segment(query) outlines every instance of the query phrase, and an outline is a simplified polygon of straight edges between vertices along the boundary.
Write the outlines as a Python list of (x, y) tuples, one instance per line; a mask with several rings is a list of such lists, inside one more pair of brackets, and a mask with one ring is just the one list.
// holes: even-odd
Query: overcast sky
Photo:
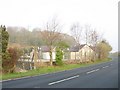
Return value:
[(116, 51), (118, 51), (118, 1), (120, 0), (0, 0), (0, 24), (2, 24), (8, 26), (20, 26), (28, 28), (28, 27), (31, 29), (36, 27), (40, 27), (48, 20), (54, 16), (57, 16), (59, 20), (60, 23), (65, 25), (64, 26), (63, 29), (64, 33), (71, 33), (69, 32), (70, 28), (70, 25), (75, 22), (79, 22), (82, 25), (89, 24), (94, 28), (96, 28), (98, 32), (103, 33), (104, 33), (104, 37), (110, 44), (113, 48), (113, 52)]

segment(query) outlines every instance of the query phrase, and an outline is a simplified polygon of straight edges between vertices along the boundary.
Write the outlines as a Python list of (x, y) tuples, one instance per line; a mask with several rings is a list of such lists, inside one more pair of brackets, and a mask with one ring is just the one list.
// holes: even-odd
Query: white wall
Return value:
[[(43, 55), (43, 59), (50, 59), (49, 52), (43, 52), (42, 55)], [(53, 59), (55, 59), (56, 54), (55, 53), (54, 51), (52, 54)]]

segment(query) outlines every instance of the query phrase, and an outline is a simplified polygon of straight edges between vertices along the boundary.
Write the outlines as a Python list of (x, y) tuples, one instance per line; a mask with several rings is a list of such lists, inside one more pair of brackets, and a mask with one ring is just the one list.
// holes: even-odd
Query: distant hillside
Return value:
[(74, 38), (71, 36), (67, 34), (63, 34), (62, 32), (62, 36), (61, 36), (63, 40), (64, 40), (71, 46), (73, 46), (77, 44)]
[(120, 56), (120, 52), (113, 52), (115, 53), (110, 53), (111, 56)]
[[(15, 43), (19, 44), (21, 46), (44, 46), (45, 44), (44, 39), (43, 41), (44, 36), (43, 38), (40, 32), (40, 28), (39, 30), (38, 28), (33, 30), (34, 31), (29, 31), (28, 29), (21, 27), (8, 27), (7, 30), (9, 34), (10, 38), (9, 36), (9, 45), (11, 45)], [(73, 37), (69, 35), (61, 33), (61, 39), (65, 41), (66, 42), (71, 46), (75, 45), (76, 43)]]

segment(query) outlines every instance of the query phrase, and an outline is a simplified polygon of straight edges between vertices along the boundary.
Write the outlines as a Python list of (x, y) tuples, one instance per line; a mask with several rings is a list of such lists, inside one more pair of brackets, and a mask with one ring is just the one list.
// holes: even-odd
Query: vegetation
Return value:
[(2, 78), (3, 80), (16, 78), (28, 76), (37, 75), (46, 73), (50, 73), (58, 71), (67, 70), (77, 68), (88, 66), (101, 63), (106, 62), (112, 60), (111, 58), (107, 58), (109, 59), (101, 60), (97, 60), (94, 62), (83, 64), (76, 64), (64, 65), (61, 67), (47, 67), (40, 69), (42, 68), (35, 70), (30, 70), (32, 71), (18, 73), (8, 74), (3, 75)]
[(16, 65), (15, 67), (17, 61), (20, 57), (22, 53), (22, 50), (15, 48), (11, 48), (7, 49), (7, 51), (3, 58), (2, 57), (3, 61), (2, 60), (3, 72), (5, 73), (13, 73), (15, 69)]
[(6, 27), (4, 26), (2, 27), (1, 25), (2, 33), (2, 53), (5, 53), (8, 45), (9, 34), (8, 33), (6, 30)]
[(59, 66), (63, 65), (63, 60), (62, 62), (63, 57), (63, 53), (62, 50), (58, 49), (56, 51), (56, 57), (55, 61), (56, 59), (55, 64), (57, 65), (61, 65)]
[(103, 40), (103, 41), (97, 44), (97, 46), (99, 53), (99, 58), (102, 59), (106, 59), (107, 58), (109, 54), (112, 49), (112, 48), (109, 44), (109, 43), (105, 41), (107, 40)]
[(3, 62), (7, 60), (6, 59), (10, 58), (9, 57), (9, 53), (7, 52), (6, 51), (8, 44), (9, 35), (7, 31), (6, 32), (6, 27), (1, 25), (0, 30), (0, 31), (2, 35), (1, 34), (2, 38), (1, 36), (2, 41), (1, 39), (2, 44), (1, 42), (2, 46), (2, 54), (1, 52), (2, 56), (2, 60), (1, 61), (2, 65), (1, 69), (5, 70), (3, 69), (5, 69), (4, 66)]
[(44, 40), (46, 44), (49, 49), (50, 63), (51, 67), (53, 64), (53, 56), (52, 55), (54, 48), (55, 50), (56, 44), (60, 39), (61, 26), (60, 25), (56, 19), (57, 18), (53, 18), (52, 20), (46, 23), (43, 33), (42, 31), (41, 34), (42, 35)]
[[(35, 28), (31, 31), (29, 31), (29, 29), (21, 27), (7, 27), (7, 31), (9, 34), (9, 46), (14, 46), (16, 44), (20, 46), (22, 48), (27, 48), (28, 46), (32, 47), (36, 45), (37, 46), (46, 46), (46, 44), (44, 40), (43, 41), (44, 37), (42, 34), (42, 31), (44, 34), (44, 30), (43, 32), (40, 28)], [(61, 33), (61, 40), (63, 40), (71, 46), (75, 45), (76, 42), (75, 41), (73, 37), (69, 35)]]
[(64, 49), (70, 48), (70, 45), (64, 41), (59, 41), (56, 46), (58, 46), (56, 47), (62, 50), (66, 50)]
[[(69, 36), (70, 35), (60, 33), (58, 29), (60, 28), (58, 28), (59, 24), (58, 26), (54, 27), (56, 25), (52, 24), (54, 23), (54, 21), (50, 21), (52, 22), (47, 23), (45, 28), (42, 29), (44, 30), (43, 32), (40, 28), (36, 28), (32, 30), (34, 31), (28, 31), (30, 30), (20, 27), (22, 28), (18, 27), (9, 27), (7, 28), (8, 32), (10, 35), (9, 43), (9, 47), (13, 46), (13, 48), (15, 44), (16, 44), (21, 47), (24, 51), (24, 54), (26, 54), (30, 53), (30, 49), (31, 47), (44, 46), (44, 45), (49, 47), (50, 51), (50, 57), (51, 57), (50, 62), (51, 62), (50, 64), (52, 65), (52, 54), (51, 54), (53, 51), (53, 50), (56, 46), (56, 42), (60, 41), (59, 40), (59, 39), (63, 40), (68, 43), (68, 44), (72, 46), (73, 45), (76, 43), (73, 37)], [(28, 46), (29, 48), (29, 49), (27, 48)], [(57, 23), (55, 24), (57, 25)], [(54, 30), (55, 29), (57, 30)]]
[(14, 71), (15, 64), (19, 57), (21, 56), (22, 52), (22, 51), (17, 48), (8, 48), (7, 50), (9, 35), (7, 31), (6, 32), (6, 27), (4, 26), (3, 28), (1, 25), (2, 35), (2, 68), (4, 73), (13, 73)]
[(55, 61), (56, 59), (55, 64), (58, 65), (63, 65), (63, 60), (62, 62), (63, 56), (65, 53), (63, 53), (67, 50), (66, 49), (70, 47), (69, 44), (64, 41), (59, 41), (56, 46), (57, 46), (56, 49), (56, 57)]
[(28, 31), (30, 30), (22, 27), (7, 27), (7, 30), (10, 36), (9, 39), (9, 43), (10, 45), (16, 43), (20, 45), (22, 47), (29, 46), (33, 46), (38, 45), (36, 46), (44, 45), (44, 43), (42, 39), (40, 38), (42, 38), (40, 34), (40, 29), (38, 28), (36, 28), (31, 31)]
[(82, 43), (80, 42), (82, 38), (82, 26), (81, 28), (78, 22), (76, 23), (75, 23), (72, 25), (70, 31), (71, 29), (71, 33), (78, 45), (80, 45)]
[(118, 52), (110, 53), (111, 56), (120, 56), (120, 51)]
[[(95, 29), (90, 27), (90, 25), (85, 25), (84, 28), (77, 23), (75, 23), (72, 25), (70, 31), (71, 29), (72, 36), (65, 34), (61, 33), (62, 28), (59, 22), (57, 22), (56, 18), (54, 18), (50, 21), (48, 21), (42, 29), (40, 28), (36, 28), (31, 31), (30, 32), (28, 27), (28, 29), (21, 27), (8, 27), (6, 32), (6, 27), (4, 26), (3, 28), (2, 25), (0, 31), (2, 34), (2, 55), (3, 61), (2, 65), (3, 67), (3, 71), (6, 73), (13, 73), (14, 71), (15, 66), (16, 62), (20, 57), (22, 55), (22, 60), (26, 58), (30, 58), (31, 59), (31, 57), (26, 56), (29, 55), (33, 47), (34, 48), (32, 54), (31, 52), (32, 60), (28, 60), (29, 61), (34, 61), (34, 69), (39, 69), (37, 68), (41, 66), (37, 64), (38, 54), (38, 48), (41, 46), (47, 46), (50, 58), (50, 62), (49, 63), (51, 67), (53, 64), (53, 58), (52, 54), (55, 49), (56, 51), (56, 59), (55, 64), (59, 66), (63, 65), (63, 60), (62, 62), (63, 56), (67, 58), (65, 59), (70, 59), (70, 50), (69, 48), (76, 45), (81, 45), (81, 40), (85, 40), (83, 42), (87, 44), (91, 45), (92, 49), (95, 51), (94, 55), (90, 56), (90, 59), (92, 56), (95, 60), (94, 61), (99, 57), (99, 59), (105, 59), (108, 57), (109, 53), (112, 49), (112, 48), (109, 44), (109, 43), (104, 40), (102, 40), (102, 38)], [(42, 66), (42, 59), (40, 59), (40, 63)], [(85, 58), (86, 60), (86, 52), (84, 52)], [(8, 43), (8, 38), (9, 40), (9, 46)], [(24, 54), (23, 56), (22, 54), (23, 52)], [(10, 33), (10, 38), (9, 36)], [(24, 68), (24, 63), (23, 66)], [(33, 67), (32, 65), (31, 67)], [(87, 60), (86, 61), (87, 63)]]
[[(3, 72), (2, 71), (2, 54), (1, 56), (2, 50), (2, 28), (0, 26), (0, 72)], [(0, 73), (0, 74), (1, 74), (2, 73)]]

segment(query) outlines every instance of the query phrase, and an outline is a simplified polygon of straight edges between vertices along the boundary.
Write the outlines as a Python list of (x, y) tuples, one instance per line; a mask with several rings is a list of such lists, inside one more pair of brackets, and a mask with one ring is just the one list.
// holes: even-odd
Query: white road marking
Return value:
[(87, 74), (98, 71), (100, 69), (97, 69), (87, 72)]
[(57, 81), (49, 83), (48, 85), (51, 85), (59, 83), (65, 81), (75, 78), (79, 77), (79, 75), (78, 75), (64, 79)]
[(110, 66), (105, 66), (102, 68), (106, 68)]

